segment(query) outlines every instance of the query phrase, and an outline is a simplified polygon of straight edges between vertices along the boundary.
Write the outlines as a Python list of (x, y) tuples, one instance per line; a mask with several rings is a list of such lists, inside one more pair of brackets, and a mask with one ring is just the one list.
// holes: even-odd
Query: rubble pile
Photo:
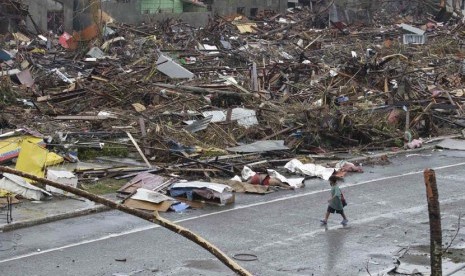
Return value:
[[(347, 23), (328, 19), (335, 6), (329, 5), (289, 9), (287, 13), (261, 12), (254, 19), (239, 15), (212, 18), (206, 27), (198, 29), (171, 18), (159, 23), (138, 26), (116, 23), (106, 24), (94, 39), (76, 42), (70, 34), (33, 34), (16, 31), (3, 34), (0, 55), (1, 66), (0, 89), (0, 125), (3, 139), (28, 136), (43, 137), (48, 150), (57, 153), (70, 163), (93, 155), (86, 150), (95, 149), (98, 155), (141, 158), (144, 162), (132, 167), (125, 162), (100, 169), (75, 169), (81, 180), (91, 177), (129, 177), (140, 171), (183, 174), (188, 178), (203, 176), (232, 176), (242, 173), (245, 165), (264, 166), (259, 171), (267, 173), (266, 168), (287, 163), (297, 156), (308, 154), (324, 155), (339, 152), (376, 150), (391, 147), (421, 147), (421, 139), (448, 133), (465, 126), (463, 78), (465, 71), (464, 51), (462, 45), (465, 28), (456, 15), (438, 11), (437, 15), (413, 13), (418, 9), (386, 4), (366, 22)], [(204, 183), (178, 186), (182, 195), (187, 188), (202, 189)], [(310, 176), (330, 177), (318, 168)], [(233, 199), (219, 196), (219, 202), (229, 202)], [(17, 155), (11, 155), (2, 162), (12, 161)], [(396, 16), (387, 16), (387, 11), (397, 11)], [(250, 179), (250, 175), (237, 181), (245, 183)], [(429, 2), (425, 2), (425, 10), (432, 11)], [(146, 191), (139, 196), (149, 197)]]

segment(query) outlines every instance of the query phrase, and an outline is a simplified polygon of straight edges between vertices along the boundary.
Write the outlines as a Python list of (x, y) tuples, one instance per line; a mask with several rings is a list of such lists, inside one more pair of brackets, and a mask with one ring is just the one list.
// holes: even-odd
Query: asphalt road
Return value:
[[(458, 214), (465, 214), (465, 152), (451, 151), (427, 151), (409, 156), (391, 157), (392, 164), (386, 166), (364, 167), (365, 173), (348, 175), (342, 187), (349, 204), (346, 210), (350, 225), (342, 228), (340, 216), (332, 215), (326, 229), (318, 224), (325, 211), (329, 188), (328, 182), (318, 179), (309, 180), (305, 188), (294, 191), (282, 191), (264, 196), (237, 194), (235, 205), (188, 211), (182, 214), (170, 213), (162, 215), (194, 231), (216, 245), (230, 256), (243, 253), (256, 255), (257, 261), (237, 261), (255, 275), (269, 276), (290, 275), (368, 275), (367, 268), (373, 276), (393, 266), (393, 257), (403, 250), (429, 244), (429, 229), (423, 173), (424, 168), (435, 168), (440, 194), (444, 243), (449, 241), (456, 234)], [(160, 227), (119, 212), (112, 211), (79, 218), (65, 220), (0, 234), (0, 275), (224, 275), (235, 275), (207, 252), (193, 243)], [(423, 258), (408, 258), (415, 267), (425, 268), (427, 264), (423, 253)], [(453, 246), (465, 246), (465, 229), (461, 229)], [(453, 275), (465, 275), (463, 270)]]

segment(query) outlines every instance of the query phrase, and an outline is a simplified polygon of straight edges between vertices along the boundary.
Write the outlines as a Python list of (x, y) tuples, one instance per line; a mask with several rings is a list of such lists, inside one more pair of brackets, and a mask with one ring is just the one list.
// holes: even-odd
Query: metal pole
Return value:
[(440, 206), (438, 198), (438, 192), (435, 174), (435, 171), (432, 169), (425, 169), (424, 174), (424, 178), (426, 189), (426, 193), (428, 205), (428, 209), (430, 226), (430, 249), (431, 271), (431, 276), (442, 276), (442, 234), (441, 225)]

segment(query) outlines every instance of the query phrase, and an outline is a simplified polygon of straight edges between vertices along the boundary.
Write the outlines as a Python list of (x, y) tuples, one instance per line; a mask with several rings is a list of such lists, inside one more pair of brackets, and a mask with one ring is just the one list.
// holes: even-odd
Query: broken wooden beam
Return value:
[(53, 118), (56, 120), (93, 120), (103, 120), (108, 119), (108, 117), (98, 116), (83, 116), (75, 115), (77, 116), (69, 115), (60, 115), (62, 116), (57, 116)]
[(131, 133), (127, 132), (126, 133), (127, 135), (133, 144), (136, 148), (138, 152), (146, 164), (147, 164), (148, 168), (152, 168), (152, 166), (142, 151), (137, 143), (133, 137)]
[(95, 195), (86, 191), (59, 183), (55, 182), (13, 169), (4, 166), (0, 166), (0, 172), (13, 174), (19, 176), (27, 178), (35, 182), (48, 185), (90, 200), (93, 202), (101, 204), (112, 208), (157, 224), (194, 242), (202, 247), (213, 255), (234, 272), (243, 276), (252, 276), (252, 274), (242, 267), (213, 244), (188, 229), (174, 223), (160, 216), (157, 212), (151, 213), (132, 208), (105, 198), (100, 196)]
[(230, 95), (237, 95), (242, 97), (243, 96), (255, 96), (251, 93), (239, 93), (231, 91), (223, 91), (219, 90), (207, 89), (199, 87), (180, 85), (174, 85), (162, 83), (155, 83), (154, 85), (161, 87), (177, 90), (181, 90), (193, 93), (194, 94), (209, 94)]

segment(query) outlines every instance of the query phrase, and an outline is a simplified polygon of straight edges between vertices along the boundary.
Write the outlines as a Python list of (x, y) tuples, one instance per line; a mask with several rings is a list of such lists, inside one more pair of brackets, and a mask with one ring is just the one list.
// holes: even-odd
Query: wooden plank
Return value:
[(152, 168), (152, 166), (146, 157), (133, 137), (129, 132), (126, 132), (131, 141), (134, 145), (144, 161), (147, 164), (148, 168)]
[(108, 119), (108, 117), (92, 116), (69, 116), (63, 115), (61, 116), (57, 116), (53, 118), (56, 120), (103, 120)]
[(145, 120), (143, 117), (139, 117), (139, 124), (141, 132), (142, 142), (142, 144), (145, 156), (146, 155), (150, 155), (151, 153), (150, 149), (147, 146), (147, 133), (145, 124)]

